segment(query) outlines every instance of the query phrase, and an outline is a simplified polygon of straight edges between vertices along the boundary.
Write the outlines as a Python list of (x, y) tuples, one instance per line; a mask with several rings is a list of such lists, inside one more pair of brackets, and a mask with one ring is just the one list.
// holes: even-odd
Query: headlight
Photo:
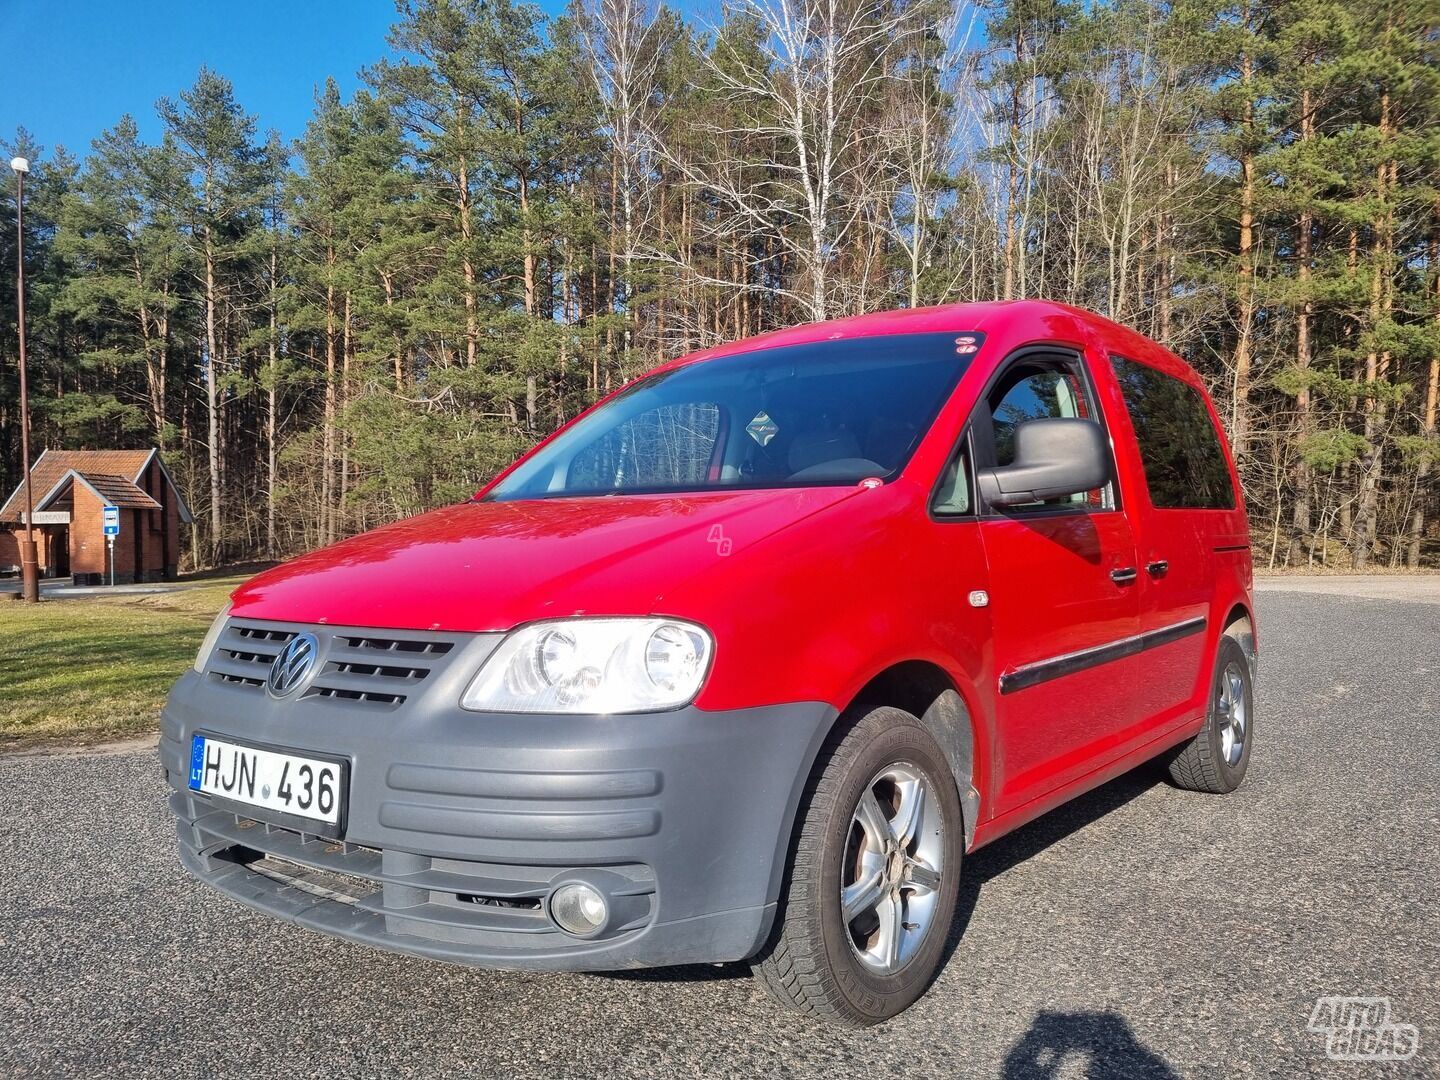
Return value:
[(714, 645), (708, 631), (692, 623), (661, 618), (578, 618), (530, 624), (509, 634), (484, 663), (463, 696), (462, 708), (479, 711), (539, 713), (632, 713), (683, 707), (696, 696), (707, 672)]
[(230, 612), (232, 605), (227, 602), (215, 618), (202, 641), (193, 664), (194, 670), (198, 673), (202, 673), (215, 647)]

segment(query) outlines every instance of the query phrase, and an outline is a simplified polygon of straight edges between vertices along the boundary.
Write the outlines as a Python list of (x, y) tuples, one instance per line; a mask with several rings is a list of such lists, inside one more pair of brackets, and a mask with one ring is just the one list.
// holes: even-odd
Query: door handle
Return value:
[(1109, 573), (1113, 582), (1123, 585), (1132, 583), (1138, 578), (1138, 571), (1133, 567), (1117, 568)]
[(1160, 577), (1164, 575), (1168, 572), (1169, 566), (1168, 560), (1155, 560), (1146, 564), (1146, 571), (1153, 577)]

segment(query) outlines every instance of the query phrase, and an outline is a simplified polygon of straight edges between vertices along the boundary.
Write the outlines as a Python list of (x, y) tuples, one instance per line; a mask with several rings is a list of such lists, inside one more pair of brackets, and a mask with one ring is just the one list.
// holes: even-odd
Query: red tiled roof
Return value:
[(88, 473), (75, 473), (87, 483), (109, 504), (120, 508), (143, 509), (161, 509), (161, 504), (125, 477)]
[[(134, 492), (125, 492), (127, 500), (139, 496), (144, 503), (114, 502), (118, 506), (152, 509), (160, 505), (134, 485), (154, 451), (146, 449), (85, 451), (45, 450), (31, 469), (32, 499), (37, 504), (72, 469), (90, 479), (118, 479)], [(24, 502), (23, 479), (0, 508), (0, 522), (19, 522)], [(92, 484), (107, 498), (102, 488), (92, 480)]]

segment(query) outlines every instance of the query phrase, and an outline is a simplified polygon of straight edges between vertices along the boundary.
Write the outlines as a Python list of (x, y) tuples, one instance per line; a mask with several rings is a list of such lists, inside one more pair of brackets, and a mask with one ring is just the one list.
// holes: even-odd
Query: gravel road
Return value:
[[(1154, 768), (1138, 770), (977, 853), (968, 860), (952, 958), (929, 996), (889, 1025), (863, 1032), (832, 1030), (778, 1010), (741, 968), (694, 968), (616, 976), (482, 973), (369, 950), (266, 919), (198, 886), (179, 869), (152, 750), (0, 756), (0, 1077), (675, 1076), (930, 1078), (1437, 1077), (1440, 1066), (1440, 606), (1287, 588), (1284, 579), (1266, 582), (1259, 597), (1262, 649), (1258, 738), (1246, 786), (1229, 797), (1206, 797), (1171, 788)], [(1419, 1026), (1420, 1052), (1407, 1063), (1332, 1063), (1306, 1024), (1320, 995), (1389, 996), (1394, 1021)]]

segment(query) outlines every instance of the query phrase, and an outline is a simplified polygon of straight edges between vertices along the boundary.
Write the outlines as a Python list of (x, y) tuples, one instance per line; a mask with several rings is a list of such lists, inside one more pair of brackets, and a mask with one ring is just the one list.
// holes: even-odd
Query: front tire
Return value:
[(1253, 738), (1254, 716), (1254, 690), (1249, 660), (1239, 642), (1231, 636), (1221, 636), (1212, 681), (1209, 710), (1205, 725), (1195, 736), (1176, 751), (1169, 762), (1169, 774), (1175, 784), (1188, 790), (1216, 794), (1226, 794), (1238, 788), (1247, 772)]
[(872, 1025), (896, 1015), (923, 994), (939, 969), (956, 904), (964, 831), (957, 788), (940, 747), (914, 716), (894, 707), (871, 709), (827, 745), (803, 801), (776, 929), (753, 968), (779, 1002), (806, 1013), (853, 1026)]

